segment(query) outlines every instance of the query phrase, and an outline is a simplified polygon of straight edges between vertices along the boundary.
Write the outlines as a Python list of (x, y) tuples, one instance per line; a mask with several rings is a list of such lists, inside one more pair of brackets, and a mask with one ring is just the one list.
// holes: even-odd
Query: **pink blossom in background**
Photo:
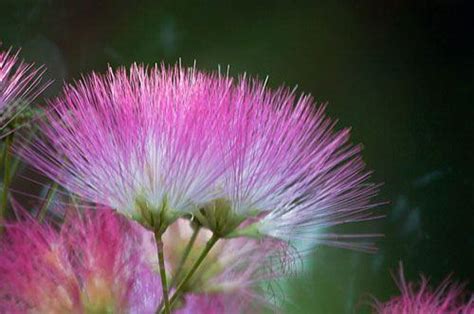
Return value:
[(35, 311), (39, 313), (80, 313), (81, 309), (80, 298), (80, 293), (72, 264), (69, 262), (67, 245), (62, 241), (60, 235), (50, 226), (41, 226), (32, 219), (23, 222), (7, 225), (5, 233), (2, 239), (0, 250), (0, 313), (24, 313), (30, 311)]
[(18, 53), (14, 53), (10, 50), (5, 51), (0, 51), (0, 129), (4, 129), (17, 115), (20, 111), (42, 92), (48, 85), (41, 82), (41, 77), (44, 72), (44, 67), (35, 68), (33, 64), (28, 64), (19, 60)]
[(142, 257), (139, 230), (135, 230), (129, 223), (109, 210), (88, 210), (83, 214), (69, 213), (64, 224), (60, 229), (47, 225), (41, 225), (30, 218), (23, 221), (7, 225), (5, 236), (2, 240), (0, 250), (0, 312), (5, 313), (76, 313), (110, 311), (116, 313), (154, 313), (161, 297), (160, 281)]
[(474, 314), (474, 294), (467, 300), (468, 295), (463, 290), (463, 286), (449, 281), (449, 278), (445, 279), (435, 290), (429, 286), (429, 282), (423, 275), (420, 282), (416, 284), (406, 281), (404, 276), (402, 267), (400, 267), (397, 283), (402, 295), (393, 297), (385, 303), (378, 300), (373, 303), (374, 312), (381, 314)]

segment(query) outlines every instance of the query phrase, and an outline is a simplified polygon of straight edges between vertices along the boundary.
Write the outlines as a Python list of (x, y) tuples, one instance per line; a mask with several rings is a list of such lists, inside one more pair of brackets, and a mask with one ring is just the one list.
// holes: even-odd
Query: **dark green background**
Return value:
[(310, 257), (312, 261), (308, 272), (290, 280), (286, 310), (295, 313), (348, 313), (365, 311), (369, 293), (383, 299), (397, 292), (388, 270), (396, 270), (399, 261), (403, 260), (408, 278), (415, 279), (419, 271), (428, 274), (436, 284), (452, 271), (455, 280), (470, 281), (469, 288), (474, 289), (473, 132), (473, 102), (474, 64), (472, 8), (460, 1), (421, 1), (398, 0), (376, 1), (161, 1), (1, 1), (0, 5), (0, 39), (7, 46), (23, 47), (22, 54), (28, 60), (46, 64), (56, 82), (48, 92), (51, 97), (58, 92), (63, 80), (69, 81), (92, 70), (103, 71), (107, 65), (127, 65), (135, 61), (149, 63), (160, 62), (175, 63), (180, 57), (186, 65), (196, 60), (199, 68), (216, 69), (217, 65), (231, 65), (231, 74), (236, 75), (244, 71), (262, 77), (270, 75), (270, 86), (298, 84), (300, 91), (310, 92), (318, 101), (329, 101), (328, 113), (340, 119), (340, 126), (353, 126), (353, 141), (365, 143), (364, 156), (377, 182), (385, 182), (379, 199), (392, 202), (379, 210), (388, 216), (383, 220), (351, 228), (356, 230), (385, 233), (385, 237), (378, 242), (379, 252), (374, 255), (319, 247)]

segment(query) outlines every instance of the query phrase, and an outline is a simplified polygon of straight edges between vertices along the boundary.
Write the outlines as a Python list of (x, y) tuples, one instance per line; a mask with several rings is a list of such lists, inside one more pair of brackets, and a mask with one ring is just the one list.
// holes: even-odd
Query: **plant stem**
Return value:
[(194, 263), (192, 267), (185, 277), (179, 284), (170, 300), (170, 305), (172, 306), (174, 305), (183, 289), (190, 280), (205, 258), (209, 252), (219, 239), (219, 235), (213, 234), (212, 236), (206, 244), (205, 248), (203, 250), (198, 258)]
[(194, 229), (190, 239), (186, 246), (182, 256), (181, 257), (179, 264), (176, 270), (174, 275), (170, 286), (172, 287), (176, 284), (183, 267), (190, 253), (199, 233), (201, 227), (198, 224)]
[(55, 195), (58, 188), (58, 183), (54, 182), (50, 187), (46, 196), (46, 199), (43, 205), (37, 215), (37, 218), (39, 222), (42, 222), (51, 203), (54, 196)]
[[(157, 247), (158, 260), (162, 287), (162, 291), (164, 303), (164, 313), (169, 314), (170, 314), (170, 305), (168, 289), (164, 259), (163, 248), (162, 233), (158, 231), (155, 231), (155, 239)], [(158, 311), (159, 313), (159, 308)]]
[(4, 171), (2, 196), (1, 200), (0, 209), (0, 222), (4, 222), (3, 221), (6, 215), (7, 210), (8, 196), (8, 192), (10, 181), (10, 153), (9, 151), (11, 146), (12, 140), (12, 136), (8, 135), (5, 140), (5, 144), (3, 152), (3, 159), (2, 157)]

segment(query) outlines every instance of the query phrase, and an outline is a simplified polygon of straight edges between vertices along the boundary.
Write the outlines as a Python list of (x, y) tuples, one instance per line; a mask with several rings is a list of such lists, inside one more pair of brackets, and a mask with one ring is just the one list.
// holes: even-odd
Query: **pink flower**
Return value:
[(72, 266), (68, 259), (68, 250), (58, 234), (51, 226), (40, 226), (33, 219), (19, 223), (8, 225), (1, 244), (0, 253), (0, 312), (7, 313), (24, 313), (30, 311), (35, 311), (39, 313), (62, 313), (66, 312), (79, 313), (73, 309), (80, 309), (80, 294), (76, 277)]
[(18, 59), (18, 53), (12, 53), (10, 49), (7, 51), (0, 51), (0, 128), (2, 129), (6, 127), (21, 111), (27, 105), (43, 91), (47, 87), (48, 83), (44, 84), (41, 83), (41, 77), (44, 72), (42, 67), (35, 69), (33, 64), (28, 64), (24, 63)]
[(307, 240), (312, 246), (316, 242), (346, 247), (357, 246), (345, 243), (349, 237), (328, 234), (326, 229), (335, 225), (374, 219), (370, 210), (378, 205), (371, 201), (379, 186), (368, 182), (369, 174), (360, 156), (360, 147), (349, 143), (349, 129), (335, 131), (335, 123), (324, 115), (324, 106), (317, 107), (309, 96), (295, 98), (294, 93), (284, 88), (274, 91), (268, 89), (261, 82), (242, 79), (236, 82), (226, 76), (202, 73), (192, 69), (154, 67), (150, 70), (134, 65), (128, 73), (123, 69), (103, 75), (92, 75), (73, 86), (67, 86), (64, 96), (54, 101), (54, 107), (41, 127), (44, 136), (37, 138), (33, 145), (19, 153), (32, 165), (86, 200), (109, 206), (137, 220), (150, 229), (164, 229), (176, 219), (185, 215), (193, 215), (204, 226), (220, 237), (248, 236), (253, 237), (268, 236), (284, 240)]
[(422, 276), (420, 282), (416, 285), (406, 282), (401, 265), (400, 267), (397, 283), (402, 295), (391, 298), (388, 302), (383, 303), (376, 300), (373, 306), (375, 312), (381, 314), (423, 314), (427, 313), (432, 314), (470, 314), (474, 313), (474, 294), (468, 303), (463, 303), (464, 294), (462, 285), (458, 285), (450, 282), (447, 277), (435, 290), (430, 289), (428, 280)]
[(214, 183), (223, 171), (220, 157), (216, 152), (220, 140), (216, 136), (223, 128), (214, 109), (222, 98), (221, 92), (230, 84), (225, 80), (219, 80), (194, 71), (177, 68), (168, 70), (156, 67), (149, 69), (134, 64), (128, 73), (124, 68), (115, 72), (110, 69), (107, 75), (93, 74), (72, 86), (66, 86), (63, 97), (56, 99), (41, 128), (46, 140), (38, 139), (30, 149), (20, 152), (30, 163), (84, 199), (111, 207), (151, 228), (156, 228), (155, 224), (168, 224), (181, 215), (195, 210), (197, 204), (205, 203), (215, 198)]
[(161, 294), (159, 280), (152, 272), (147, 262), (142, 258), (140, 241), (142, 231), (108, 210), (87, 210), (86, 214), (69, 213), (64, 224), (59, 231), (54, 227), (39, 224), (31, 218), (7, 226), (5, 236), (2, 240), (0, 251), (0, 312), (5, 313), (27, 312), (44, 313), (82, 313), (86, 312), (143, 313), (154, 313), (158, 305)]
[[(299, 240), (356, 248), (357, 244), (347, 244), (348, 237), (327, 234), (327, 228), (340, 224), (375, 219), (370, 210), (379, 205), (371, 201), (378, 191), (378, 185), (367, 182), (370, 176), (360, 155), (361, 147), (352, 145), (349, 141), (349, 129), (335, 131), (335, 122), (325, 116), (325, 106), (316, 106), (311, 97), (303, 96), (297, 99), (293, 92), (285, 88), (274, 91), (268, 90), (261, 82), (241, 80), (228, 94), (222, 109), (229, 131), (223, 141), (222, 158), (226, 163), (226, 171), (217, 183), (217, 189), (222, 192), (222, 198), (209, 206), (211, 212), (228, 210), (233, 214), (216, 219), (207, 219), (206, 213), (197, 216), (205, 226), (216, 232), (232, 236), (244, 235), (257, 237), (269, 236), (289, 241)], [(235, 230), (235, 225), (249, 217), (258, 217), (258, 221), (242, 230)], [(216, 225), (225, 226), (227, 230), (217, 230)], [(360, 249), (370, 249), (361, 243)]]

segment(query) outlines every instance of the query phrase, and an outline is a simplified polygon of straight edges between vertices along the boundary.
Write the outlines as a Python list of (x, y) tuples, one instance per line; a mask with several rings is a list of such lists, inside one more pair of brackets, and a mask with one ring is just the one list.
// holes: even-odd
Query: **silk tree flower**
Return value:
[(464, 304), (464, 299), (463, 286), (450, 282), (448, 277), (434, 290), (430, 288), (428, 280), (422, 276), (420, 281), (417, 285), (407, 282), (404, 276), (402, 267), (400, 265), (399, 276), (397, 283), (402, 295), (391, 298), (385, 303), (375, 300), (373, 307), (375, 313), (384, 314), (422, 314), (426, 313), (435, 314), (470, 314), (474, 313), (474, 296), (473, 294), (468, 302)]
[[(148, 228), (162, 231), (179, 216), (190, 214), (219, 238), (231, 236), (269, 236), (288, 241), (302, 239), (347, 247), (344, 236), (335, 237), (323, 230), (334, 225), (373, 219), (370, 210), (377, 205), (371, 201), (379, 186), (367, 182), (370, 176), (360, 156), (360, 146), (353, 146), (349, 141), (349, 129), (335, 131), (335, 123), (324, 115), (324, 106), (317, 107), (309, 96), (295, 97), (294, 93), (284, 88), (274, 91), (267, 89), (264, 84), (242, 78), (237, 83), (227, 76), (203, 73), (178, 67), (168, 69), (155, 67), (149, 70), (133, 65), (128, 74), (124, 69), (103, 76), (94, 74), (73, 86), (67, 86), (63, 97), (57, 99), (41, 128), (44, 135), (20, 153), (32, 165), (86, 200), (109, 206), (139, 221)], [(244, 221), (257, 219), (257, 223), (238, 229)]]
[(11, 121), (15, 119), (22, 110), (47, 87), (48, 83), (42, 85), (41, 77), (44, 72), (43, 67), (35, 68), (33, 64), (28, 64), (19, 60), (18, 53), (14, 53), (10, 50), (4, 51), (0, 51), (0, 129), (4, 129)]
[(75, 213), (67, 216), (65, 224), (59, 230), (49, 225), (41, 225), (32, 218), (8, 225), (0, 249), (0, 312), (6, 313), (155, 313), (161, 294), (159, 279), (153, 273), (148, 263), (141, 257), (140, 231), (109, 210), (87, 210), (84, 215)]
[(38, 137), (32, 146), (25, 150), (20, 149), (19, 153), (34, 166), (82, 198), (116, 209), (127, 216), (132, 217), (151, 229), (163, 229), (177, 217), (195, 210), (197, 204), (206, 203), (215, 198), (214, 183), (223, 171), (223, 164), (217, 151), (220, 144), (218, 135), (226, 130), (214, 109), (221, 100), (230, 83), (229, 79), (218, 79), (195, 71), (180, 68), (168, 69), (156, 67), (150, 69), (135, 65), (127, 72), (124, 68), (114, 72), (111, 68), (106, 75), (93, 74), (74, 85), (66, 86), (63, 96), (52, 102), (53, 108), (47, 113), (45, 121), (41, 123), (42, 137)]
[[(378, 190), (378, 185), (367, 182), (370, 175), (360, 155), (361, 147), (351, 145), (349, 141), (349, 129), (335, 131), (335, 123), (324, 115), (325, 106), (316, 106), (311, 97), (302, 95), (298, 100), (292, 91), (282, 88), (276, 91), (267, 90), (264, 84), (243, 79), (229, 94), (223, 110), (230, 135), (223, 140), (222, 158), (226, 164), (226, 171), (218, 182), (217, 188), (224, 196), (208, 205), (206, 209), (196, 214), (201, 223), (217, 233), (229, 236), (245, 235), (254, 237), (269, 236), (289, 241), (298, 239), (316, 241), (332, 245), (356, 247), (323, 232), (327, 228), (338, 224), (374, 219), (369, 210), (378, 205), (370, 201)], [(234, 229), (248, 217), (259, 217), (258, 222), (238, 231)], [(236, 154), (227, 154), (232, 150)]]
[[(270, 306), (270, 302), (266, 299), (262, 283), (269, 283), (283, 275), (290, 268), (292, 259), (288, 254), (288, 249), (285, 243), (273, 239), (257, 240), (245, 238), (238, 238), (219, 241), (206, 258), (205, 264), (197, 271), (182, 291), (183, 296), (177, 306), (176, 313), (182, 314), (189, 313), (238, 313), (259, 312), (265, 307)], [(178, 219), (174, 224), (170, 226), (164, 235), (165, 251), (167, 258), (167, 273), (174, 278), (174, 283), (178, 283), (187, 272), (212, 235), (210, 231), (204, 228), (200, 228), (185, 263), (181, 263), (186, 246), (193, 234), (193, 228), (188, 220)]]

